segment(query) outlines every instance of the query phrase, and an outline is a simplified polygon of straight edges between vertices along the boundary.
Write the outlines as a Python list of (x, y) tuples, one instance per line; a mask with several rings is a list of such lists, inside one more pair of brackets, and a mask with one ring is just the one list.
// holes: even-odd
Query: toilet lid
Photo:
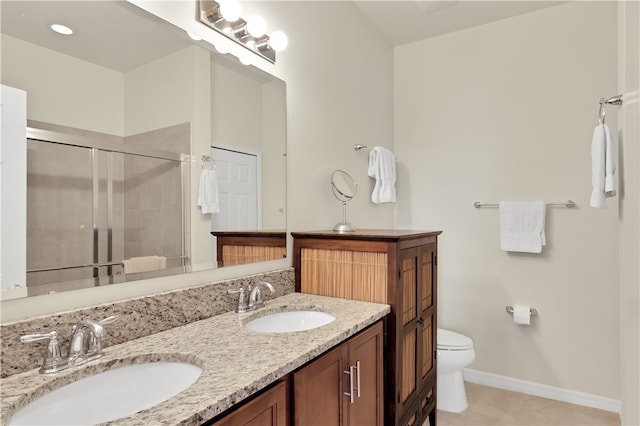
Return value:
[(447, 330), (438, 328), (437, 331), (437, 346), (439, 349), (460, 350), (464, 350), (469, 349), (473, 347), (473, 341), (468, 337), (464, 335)]

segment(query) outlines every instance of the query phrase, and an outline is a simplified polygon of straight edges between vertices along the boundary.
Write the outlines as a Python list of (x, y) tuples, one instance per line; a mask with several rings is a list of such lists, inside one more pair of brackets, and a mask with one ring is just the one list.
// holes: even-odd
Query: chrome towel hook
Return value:
[(208, 155), (201, 155), (201, 166), (204, 171), (205, 167), (205, 163), (207, 162), (210, 162), (212, 166), (212, 169), (215, 165), (215, 163), (212, 157)]
[(605, 124), (605, 117), (606, 113), (605, 108), (606, 105), (614, 105), (618, 106), (622, 104), (623, 100), (623, 96), (620, 94), (611, 97), (607, 99), (603, 98), (600, 98), (599, 103), (598, 120), (599, 124)]

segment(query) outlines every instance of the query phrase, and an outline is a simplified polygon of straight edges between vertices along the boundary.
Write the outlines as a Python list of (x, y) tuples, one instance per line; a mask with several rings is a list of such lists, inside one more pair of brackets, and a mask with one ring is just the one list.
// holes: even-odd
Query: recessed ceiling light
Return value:
[(58, 24), (53, 24), (52, 26), (51, 24), (51, 29), (57, 33), (64, 35), (69, 35), (73, 34), (73, 30), (70, 28), (64, 25)]

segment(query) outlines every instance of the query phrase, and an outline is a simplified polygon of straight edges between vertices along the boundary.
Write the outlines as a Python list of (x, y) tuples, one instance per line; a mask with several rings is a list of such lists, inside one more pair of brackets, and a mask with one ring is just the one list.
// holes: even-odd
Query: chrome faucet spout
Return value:
[(85, 320), (72, 328), (72, 335), (70, 341), (68, 360), (69, 365), (80, 365), (91, 360), (96, 359), (102, 356), (102, 343), (106, 335), (104, 328), (101, 323), (88, 320)]
[(267, 282), (263, 281), (258, 283), (257, 283), (255, 287), (251, 290), (249, 297), (249, 309), (252, 310), (264, 306), (264, 302), (262, 298), (261, 288), (267, 288), (272, 294), (275, 293), (275, 287), (271, 284)]

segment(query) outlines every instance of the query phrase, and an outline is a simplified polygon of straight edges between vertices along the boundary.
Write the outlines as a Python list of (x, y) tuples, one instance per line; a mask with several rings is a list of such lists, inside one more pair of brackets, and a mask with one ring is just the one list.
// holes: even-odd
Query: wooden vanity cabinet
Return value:
[(303, 426), (324, 426), (328, 425), (345, 426), (382, 426), (384, 422), (383, 397), (383, 322), (379, 322), (318, 358), (293, 374), (293, 424)]
[(385, 318), (385, 425), (422, 425), (428, 416), (432, 425), (436, 424), (437, 276), (437, 237), (442, 231), (358, 230), (350, 233), (338, 233), (330, 231), (294, 232), (294, 248), (293, 259), (296, 277), (296, 291), (307, 293), (389, 304), (392, 312)]
[(234, 411), (213, 423), (206, 423), (212, 426), (287, 426), (290, 424), (289, 419), (289, 377), (287, 377), (242, 405)]

